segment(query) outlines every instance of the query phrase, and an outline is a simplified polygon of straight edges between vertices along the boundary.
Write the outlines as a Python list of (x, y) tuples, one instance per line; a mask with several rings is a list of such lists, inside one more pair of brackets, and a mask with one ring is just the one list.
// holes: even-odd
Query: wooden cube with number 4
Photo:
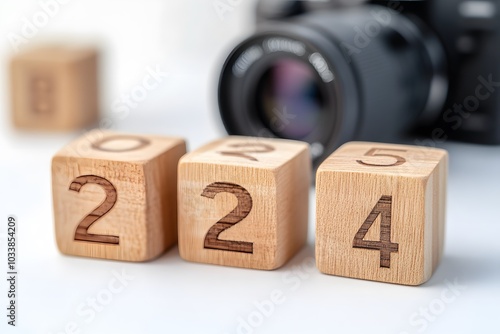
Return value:
[(420, 285), (430, 278), (442, 255), (444, 234), (447, 172), (448, 157), (446, 151), (432, 148), (386, 144), (354, 142), (344, 145), (329, 157), (318, 169), (316, 194), (317, 198), (316, 255), (317, 265), (321, 272), (341, 276), (409, 285)]
[(59, 249), (66, 254), (129, 261), (146, 261), (158, 256), (177, 241), (177, 204), (176, 200), (177, 174), (177, 165), (180, 158), (186, 151), (185, 143), (183, 139), (155, 136), (131, 135), (108, 132), (94, 131), (65, 146), (52, 160), (52, 177), (56, 238)]
[(308, 220), (308, 199), (310, 182), (311, 164), (308, 145), (304, 143), (286, 140), (240, 137), (229, 137), (207, 145), (202, 148), (183, 157), (179, 165), (178, 201), (179, 205), (179, 248), (181, 257), (190, 261), (268, 270), (280, 267), (303, 246), (306, 240)]

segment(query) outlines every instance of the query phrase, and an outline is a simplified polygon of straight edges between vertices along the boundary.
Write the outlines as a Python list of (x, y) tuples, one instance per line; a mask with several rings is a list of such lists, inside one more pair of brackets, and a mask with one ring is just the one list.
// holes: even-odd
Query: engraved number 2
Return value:
[(217, 182), (211, 184), (204, 189), (202, 196), (213, 199), (218, 193), (229, 193), (235, 195), (238, 200), (238, 204), (235, 209), (212, 226), (207, 233), (204, 242), (204, 248), (209, 249), (223, 250), (237, 252), (248, 253), (253, 254), (253, 243), (249, 242), (224, 240), (219, 239), (219, 235), (224, 231), (230, 228), (240, 222), (247, 217), (251, 210), (253, 205), (252, 198), (246, 189), (238, 185), (230, 183)]
[(90, 226), (109, 212), (115, 204), (117, 200), (117, 192), (114, 186), (107, 180), (99, 176), (85, 175), (86, 176), (81, 176), (74, 179), (69, 188), (72, 191), (80, 192), (82, 187), (87, 184), (95, 184), (101, 186), (105, 191), (106, 197), (102, 204), (84, 218), (79, 224), (75, 232), (74, 240), (119, 245), (119, 237), (117, 236), (91, 234), (87, 232)]
[(248, 154), (251, 153), (267, 153), (272, 152), (275, 150), (272, 146), (262, 143), (243, 143), (239, 144), (233, 144), (229, 147), (236, 148), (248, 148), (240, 151), (224, 151), (218, 152), (223, 155), (238, 157), (252, 161), (259, 161), (254, 157)]

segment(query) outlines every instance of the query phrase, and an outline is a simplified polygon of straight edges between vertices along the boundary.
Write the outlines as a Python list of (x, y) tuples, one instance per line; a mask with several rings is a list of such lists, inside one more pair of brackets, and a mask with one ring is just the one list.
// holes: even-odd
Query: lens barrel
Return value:
[(437, 117), (446, 97), (447, 82), (445, 56), (438, 39), (419, 21), (382, 6), (367, 5), (349, 9), (307, 13), (284, 21), (273, 21), (261, 26), (258, 32), (235, 48), (224, 65), (219, 84), (219, 105), (223, 123), (230, 134), (283, 138), (301, 140), (311, 143), (314, 161), (316, 165), (345, 141), (356, 140), (392, 141), (418, 122), (430, 121)]

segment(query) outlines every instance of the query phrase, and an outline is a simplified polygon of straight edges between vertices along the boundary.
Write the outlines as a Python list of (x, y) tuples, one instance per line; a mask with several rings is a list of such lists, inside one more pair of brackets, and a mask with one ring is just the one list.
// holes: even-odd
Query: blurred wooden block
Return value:
[(14, 125), (19, 128), (49, 131), (66, 131), (83, 128), (97, 122), (98, 114), (97, 52), (93, 49), (89, 49), (65, 47), (48, 47), (32, 50), (14, 57), (11, 63), (11, 80), (12, 114)]
[(152, 136), (116, 134), (111, 132), (94, 131), (68, 145), (55, 155), (52, 162), (52, 180), (56, 237), (59, 250), (64, 254), (110, 259), (132, 261), (145, 261), (157, 257), (177, 241), (177, 165), (180, 158), (187, 150), (183, 139)]
[(334, 153), (318, 168), (316, 192), (317, 199), (316, 254), (317, 265), (321, 272), (328, 274), (409, 285), (420, 285), (430, 278), (442, 255), (444, 234), (448, 156), (446, 151), (438, 149), (410, 146), (360, 142), (345, 144)]
[(242, 137), (228, 137), (205, 146), (183, 157), (179, 165), (178, 199), (179, 203), (179, 248), (181, 257), (189, 261), (250, 268), (271, 270), (281, 266), (295, 254), (306, 242), (308, 221), (308, 200), (310, 184), (311, 162), (308, 145), (304, 143), (285, 140)]

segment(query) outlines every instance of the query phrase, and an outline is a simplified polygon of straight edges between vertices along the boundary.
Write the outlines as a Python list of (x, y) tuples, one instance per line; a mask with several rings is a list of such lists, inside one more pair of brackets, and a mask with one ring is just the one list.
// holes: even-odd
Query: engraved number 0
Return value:
[[(353, 241), (353, 248), (361, 248), (380, 251), (380, 267), (390, 268), (390, 254), (393, 252), (398, 252), (399, 244), (391, 242), (391, 225), (392, 203), (392, 196), (382, 196), (370, 213), (369, 215), (356, 234)], [(381, 216), (380, 241), (372, 241), (364, 240), (364, 238), (374, 222), (379, 215)]]
[(87, 184), (95, 184), (100, 186), (106, 191), (106, 197), (102, 204), (84, 218), (79, 224), (75, 232), (74, 240), (92, 242), (119, 245), (119, 236), (100, 235), (88, 233), (89, 227), (111, 210), (117, 201), (117, 193), (115, 187), (107, 180), (99, 176), (85, 175), (76, 178), (71, 184), (69, 189), (72, 191), (80, 192), (82, 187)]
[(31, 79), (32, 99), (32, 108), (35, 113), (41, 115), (48, 115), (53, 113), (53, 91), (53, 85), (50, 77), (39, 75), (41, 76), (36, 76)]
[(253, 243), (249, 242), (224, 240), (219, 239), (219, 235), (224, 231), (230, 228), (240, 222), (247, 217), (251, 210), (253, 205), (252, 198), (246, 189), (238, 185), (230, 183), (216, 182), (206, 187), (201, 195), (210, 199), (214, 199), (217, 194), (222, 193), (229, 193), (235, 195), (238, 200), (238, 204), (235, 209), (212, 226), (207, 233), (204, 242), (204, 248), (209, 249), (223, 250), (237, 252), (248, 253), (253, 254)]
[[(126, 152), (138, 150), (143, 148), (149, 145), (150, 141), (147, 139), (135, 136), (123, 135), (116, 135), (114, 136), (108, 137), (94, 143), (93, 142), (91, 146), (93, 149), (105, 152)], [(137, 142), (136, 146), (131, 147), (127, 148), (116, 149), (106, 148), (102, 146), (109, 142), (116, 141), (120, 140), (134, 140)]]

